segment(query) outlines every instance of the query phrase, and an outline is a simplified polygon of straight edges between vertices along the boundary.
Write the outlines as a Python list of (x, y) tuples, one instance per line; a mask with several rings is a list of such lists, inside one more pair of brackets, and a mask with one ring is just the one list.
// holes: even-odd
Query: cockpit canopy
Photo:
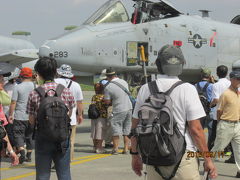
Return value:
[(120, 1), (111, 0), (107, 2), (90, 17), (84, 24), (95, 24), (110, 23), (114, 23), (125, 22), (129, 21), (129, 17), (127, 12), (124, 6)]
[[(134, 6), (135, 10), (132, 14), (131, 22), (135, 24), (142, 22), (142, 23), (160, 19), (164, 18), (175, 17), (181, 14), (178, 10), (173, 7), (170, 3), (165, 0), (157, 0), (157, 2), (146, 0), (133, 0), (135, 4)], [(130, 21), (128, 13), (126, 9), (120, 0), (109, 0), (90, 17), (84, 24), (87, 25), (92, 24), (94, 25), (106, 23), (113, 23), (126, 22)], [(134, 18), (138, 18), (135, 21)]]

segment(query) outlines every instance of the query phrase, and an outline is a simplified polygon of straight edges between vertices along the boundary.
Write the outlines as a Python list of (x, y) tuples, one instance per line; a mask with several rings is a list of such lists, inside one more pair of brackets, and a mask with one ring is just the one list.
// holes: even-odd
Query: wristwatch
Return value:
[(131, 148), (130, 150), (130, 154), (133, 155), (138, 155), (139, 154), (138, 150), (137, 152), (132, 152)]

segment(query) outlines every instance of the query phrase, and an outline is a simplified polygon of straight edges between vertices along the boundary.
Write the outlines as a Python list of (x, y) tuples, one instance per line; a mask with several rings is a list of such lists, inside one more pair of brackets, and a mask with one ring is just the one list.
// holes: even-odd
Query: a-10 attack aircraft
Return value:
[(23, 63), (31, 61), (38, 58), (38, 51), (32, 43), (26, 40), (14, 38), (12, 38), (4, 36), (0, 36), (0, 62), (6, 62), (15, 65), (20, 65)]
[(142, 0), (136, 0), (129, 2), (133, 5), (130, 9), (125, 6), (123, 1), (117, 0), (109, 0), (78, 28), (59, 37), (48, 40), (45, 44), (40, 47), (39, 56), (53, 56), (60, 64), (65, 63), (70, 65), (76, 70), (84, 72), (99, 73), (106, 67), (112, 67), (118, 71), (128, 76), (141, 72), (142, 68), (140, 61), (140, 52), (139, 47), (143, 46), (145, 50), (145, 55), (148, 60), (146, 64), (148, 74), (157, 72), (155, 62), (159, 49), (166, 44), (172, 44), (181, 47), (185, 57), (186, 62), (182, 79), (193, 82), (199, 78), (199, 74), (201, 67), (209, 67), (214, 73), (217, 66), (223, 64), (231, 68), (233, 63), (240, 59), (240, 16), (236, 16), (231, 23), (224, 23), (215, 21), (207, 17), (184, 15), (176, 9), (165, 0), (154, 1)]

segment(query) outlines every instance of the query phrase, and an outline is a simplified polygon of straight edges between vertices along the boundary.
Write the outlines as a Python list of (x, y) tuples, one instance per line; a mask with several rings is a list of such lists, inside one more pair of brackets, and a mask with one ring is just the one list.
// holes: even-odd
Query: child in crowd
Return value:
[(104, 135), (105, 137), (103, 129), (105, 128), (107, 120), (107, 107), (109, 107), (105, 104), (104, 103), (103, 99), (104, 97), (103, 90), (104, 88), (102, 84), (101, 83), (97, 83), (94, 85), (95, 93), (96, 93), (92, 98), (92, 104), (96, 104), (97, 110), (98, 110), (100, 114), (99, 118), (95, 119), (91, 119), (91, 138), (93, 139), (94, 151), (99, 154), (107, 152), (103, 149), (103, 147), (102, 146)]

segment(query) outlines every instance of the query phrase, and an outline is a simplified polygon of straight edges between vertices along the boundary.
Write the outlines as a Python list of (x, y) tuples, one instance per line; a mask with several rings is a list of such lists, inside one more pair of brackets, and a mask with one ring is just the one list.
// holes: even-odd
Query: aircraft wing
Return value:
[(6, 62), (14, 65), (18, 65), (24, 63), (34, 60), (38, 58), (38, 50), (36, 49), (23, 49), (21, 50), (15, 50), (10, 52), (0, 53), (0, 62)]

